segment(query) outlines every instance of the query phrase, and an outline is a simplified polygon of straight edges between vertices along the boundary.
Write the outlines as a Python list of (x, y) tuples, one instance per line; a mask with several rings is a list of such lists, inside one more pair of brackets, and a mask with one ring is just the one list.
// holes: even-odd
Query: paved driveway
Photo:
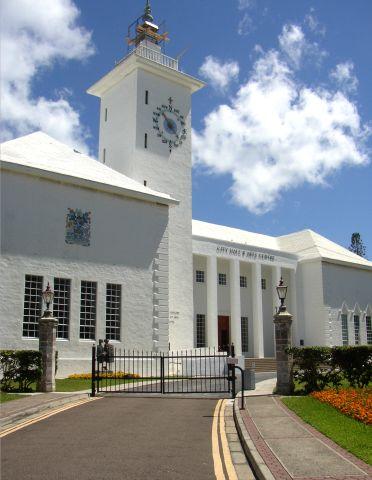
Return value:
[(211, 436), (213, 414), (217, 399), (149, 398), (123, 398), (107, 397), (69, 410), (29, 426), (7, 436), (2, 439), (2, 480), (19, 480), (36, 479), (40, 480), (99, 479), (136, 479), (167, 480), (189, 479), (206, 480), (215, 478), (212, 455)]

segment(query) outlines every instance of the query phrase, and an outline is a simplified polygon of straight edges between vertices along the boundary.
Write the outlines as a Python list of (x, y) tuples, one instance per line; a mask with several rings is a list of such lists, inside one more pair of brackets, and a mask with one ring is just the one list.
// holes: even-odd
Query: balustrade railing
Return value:
[(134, 54), (142, 57), (149, 60), (175, 70), (178, 70), (178, 60), (168, 56), (156, 50), (150, 48), (143, 45), (139, 45), (138, 47), (134, 49), (131, 53), (117, 63), (117, 64), (122, 63), (125, 59)]

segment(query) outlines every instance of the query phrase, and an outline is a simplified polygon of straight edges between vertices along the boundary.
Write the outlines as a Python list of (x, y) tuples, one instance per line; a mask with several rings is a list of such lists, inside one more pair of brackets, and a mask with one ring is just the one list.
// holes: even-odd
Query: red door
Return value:
[(230, 340), (229, 327), (229, 316), (218, 316), (218, 343), (219, 351), (228, 351), (229, 347)]

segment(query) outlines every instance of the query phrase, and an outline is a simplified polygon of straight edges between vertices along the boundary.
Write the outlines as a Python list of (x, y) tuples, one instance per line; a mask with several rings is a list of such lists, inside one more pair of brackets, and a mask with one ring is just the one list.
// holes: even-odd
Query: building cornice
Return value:
[(120, 196), (144, 201), (169, 206), (179, 204), (179, 201), (171, 197), (167, 197), (138, 191), (105, 183), (101, 183), (96, 181), (51, 171), (7, 161), (0, 160), (0, 170), (37, 177), (60, 183), (67, 184)]
[(137, 55), (134, 52), (117, 64), (113, 69), (94, 84), (87, 89), (87, 93), (101, 98), (105, 93), (116, 85), (124, 78), (129, 75), (138, 68), (140, 68), (170, 81), (180, 84), (189, 89), (193, 93), (205, 86), (205, 83), (187, 74), (152, 61), (141, 56)]

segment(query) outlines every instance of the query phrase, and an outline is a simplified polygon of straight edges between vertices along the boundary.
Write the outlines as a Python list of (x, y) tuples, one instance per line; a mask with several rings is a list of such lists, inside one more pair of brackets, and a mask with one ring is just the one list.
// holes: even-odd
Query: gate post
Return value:
[(96, 347), (95, 343), (92, 347), (92, 363), (91, 382), (91, 396), (95, 398), (96, 390)]
[(163, 394), (165, 393), (164, 376), (165, 375), (164, 370), (164, 358), (163, 354), (161, 354), (160, 359), (160, 367), (161, 385), (161, 393)]

